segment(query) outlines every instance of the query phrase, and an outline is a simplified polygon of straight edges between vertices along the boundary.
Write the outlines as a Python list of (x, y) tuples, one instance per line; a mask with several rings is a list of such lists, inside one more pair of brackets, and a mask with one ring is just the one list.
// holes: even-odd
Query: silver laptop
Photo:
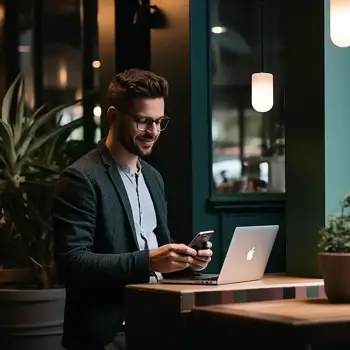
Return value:
[(237, 227), (234, 232), (223, 264), (219, 275), (207, 274), (197, 274), (193, 276), (184, 278), (165, 278), (159, 283), (184, 284), (204, 284), (219, 285), (258, 280), (263, 277), (279, 228), (279, 225), (261, 226)]

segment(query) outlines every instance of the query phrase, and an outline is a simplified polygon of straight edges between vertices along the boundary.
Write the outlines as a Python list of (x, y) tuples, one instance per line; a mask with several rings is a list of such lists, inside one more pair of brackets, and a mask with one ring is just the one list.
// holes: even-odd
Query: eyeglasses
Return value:
[(154, 119), (150, 117), (143, 117), (134, 115), (125, 111), (122, 111), (126, 114), (132, 117), (133, 119), (137, 124), (137, 129), (140, 131), (145, 131), (150, 129), (153, 125), (155, 122), (157, 130), (160, 132), (166, 129), (168, 125), (171, 118), (167, 116), (164, 116), (157, 119)]
[(168, 125), (171, 118), (167, 116), (164, 116), (157, 119), (154, 119), (150, 117), (143, 117), (135, 115), (132, 114), (124, 110), (122, 111), (119, 110), (120, 112), (130, 116), (137, 124), (137, 129), (140, 131), (145, 131), (150, 129), (153, 125), (154, 122), (156, 125), (157, 130), (160, 132), (166, 129)]
[(154, 119), (150, 117), (144, 117), (132, 116), (135, 121), (137, 124), (137, 129), (140, 131), (145, 131), (150, 129), (153, 125), (155, 123), (158, 131), (162, 131), (166, 129), (169, 123), (170, 119), (170, 118), (166, 116), (158, 118), (159, 119)]

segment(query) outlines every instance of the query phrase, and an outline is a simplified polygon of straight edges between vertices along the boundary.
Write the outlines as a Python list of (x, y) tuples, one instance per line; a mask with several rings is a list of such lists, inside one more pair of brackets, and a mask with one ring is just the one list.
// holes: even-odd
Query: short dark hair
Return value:
[(107, 98), (108, 106), (112, 106), (124, 108), (126, 104), (131, 102), (135, 98), (162, 98), (166, 99), (168, 96), (168, 89), (169, 91), (168, 83), (166, 79), (150, 71), (138, 69), (128, 69), (114, 76), (108, 88)]

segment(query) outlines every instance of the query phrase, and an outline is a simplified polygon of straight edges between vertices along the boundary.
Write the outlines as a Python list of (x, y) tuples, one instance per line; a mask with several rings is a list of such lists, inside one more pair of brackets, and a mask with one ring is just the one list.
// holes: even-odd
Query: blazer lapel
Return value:
[(103, 161), (108, 169), (108, 173), (113, 184), (115, 188), (121, 199), (122, 204), (126, 213), (128, 219), (132, 234), (136, 247), (139, 248), (137, 238), (134, 221), (133, 215), (129, 199), (124, 185), (120, 175), (116, 164), (113, 158), (105, 144), (105, 140), (100, 140), (98, 147)]

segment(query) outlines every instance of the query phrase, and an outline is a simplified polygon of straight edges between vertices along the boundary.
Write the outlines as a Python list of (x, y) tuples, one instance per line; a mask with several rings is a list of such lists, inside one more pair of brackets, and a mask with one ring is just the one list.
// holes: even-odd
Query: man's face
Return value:
[(115, 123), (115, 136), (123, 147), (129, 152), (138, 156), (146, 156), (151, 154), (154, 145), (160, 134), (159, 125), (152, 123), (152, 120), (157, 121), (164, 116), (164, 98), (139, 98), (134, 100), (133, 105), (127, 110), (120, 111)]

